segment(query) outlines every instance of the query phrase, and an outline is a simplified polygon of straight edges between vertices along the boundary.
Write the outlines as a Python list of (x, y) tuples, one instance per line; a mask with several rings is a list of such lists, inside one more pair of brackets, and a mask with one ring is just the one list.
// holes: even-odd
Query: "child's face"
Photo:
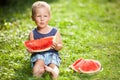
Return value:
[(47, 8), (37, 8), (35, 11), (35, 13), (32, 17), (36, 24), (38, 28), (43, 28), (47, 26), (50, 19), (50, 14)]

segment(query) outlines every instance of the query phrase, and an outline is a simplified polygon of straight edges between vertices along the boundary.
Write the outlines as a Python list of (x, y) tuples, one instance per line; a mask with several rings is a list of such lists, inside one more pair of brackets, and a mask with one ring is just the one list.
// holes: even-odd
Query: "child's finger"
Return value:
[(54, 49), (56, 47), (53, 45), (52, 44), (51, 49)]
[(57, 46), (57, 43), (55, 42), (52, 44), (55, 46)]

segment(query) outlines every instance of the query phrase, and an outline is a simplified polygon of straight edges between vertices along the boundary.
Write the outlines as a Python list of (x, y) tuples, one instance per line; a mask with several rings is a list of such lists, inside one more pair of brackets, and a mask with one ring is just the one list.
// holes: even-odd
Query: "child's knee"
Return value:
[(44, 67), (42, 67), (38, 69), (33, 69), (33, 75), (39, 77), (37, 76), (41, 76), (45, 71)]
[(45, 71), (44, 64), (43, 60), (37, 60), (33, 68), (33, 75), (36, 76), (41, 76)]

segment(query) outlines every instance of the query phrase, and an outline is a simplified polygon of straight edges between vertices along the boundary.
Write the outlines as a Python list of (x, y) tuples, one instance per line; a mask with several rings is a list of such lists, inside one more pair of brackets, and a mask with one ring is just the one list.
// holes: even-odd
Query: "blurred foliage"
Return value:
[[(60, 75), (59, 80), (74, 80), (72, 79), (79, 80), (119, 80), (120, 70), (119, 71), (120, 62), (119, 64), (120, 58), (119, 59), (120, 55), (119, 56), (120, 50), (120, 26), (119, 28), (120, 22), (120, 14), (119, 16), (120, 10), (120, 0), (44, 0), (50, 3), (52, 8), (52, 13), (51, 20), (49, 24), (52, 26), (56, 26), (60, 31), (63, 39), (64, 46), (60, 54), (62, 61), (60, 68)], [(34, 28), (35, 24), (34, 23), (31, 19), (31, 7), (32, 3), (37, 0), (5, 0), (9, 2), (6, 2), (3, 7), (3, 5), (0, 6), (0, 80), (38, 80), (33, 77), (32, 76), (32, 70), (30, 66), (29, 59), (30, 61), (30, 54), (27, 54), (27, 52), (23, 44), (24, 41), (27, 40), (30, 31)], [(103, 71), (99, 73), (94, 75), (90, 75), (77, 73), (71, 70), (68, 70), (69, 65), (71, 64), (80, 57), (85, 58), (95, 59), (100, 61), (103, 67)], [(49, 75), (46, 75), (47, 73), (40, 79), (43, 80), (48, 80), (50, 79)]]
[[(31, 16), (30, 9), (31, 11), (31, 6), (33, 3), (34, 2), (39, 0), (24, 0), (26, 1), (22, 0), (1, 0), (0, 15), (0, 30), (6, 28), (4, 29), (8, 29), (8, 27), (12, 25), (15, 26), (17, 25), (20, 19), (25, 18), (26, 18), (26, 15), (29, 20)], [(55, 0), (44, 0), (42, 1), (47, 1), (49, 3), (57, 1)]]

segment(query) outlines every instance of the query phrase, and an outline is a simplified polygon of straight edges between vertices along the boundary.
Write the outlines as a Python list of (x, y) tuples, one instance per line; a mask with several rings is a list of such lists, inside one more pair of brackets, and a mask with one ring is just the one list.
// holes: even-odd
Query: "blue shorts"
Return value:
[(35, 63), (38, 59), (40, 59), (44, 61), (45, 65), (48, 65), (52, 63), (59, 67), (61, 60), (58, 54), (59, 53), (51, 52), (46, 52), (42, 53), (39, 53), (38, 55), (38, 53), (33, 56), (32, 55), (30, 60), (31, 62), (31, 66), (33, 67)]

